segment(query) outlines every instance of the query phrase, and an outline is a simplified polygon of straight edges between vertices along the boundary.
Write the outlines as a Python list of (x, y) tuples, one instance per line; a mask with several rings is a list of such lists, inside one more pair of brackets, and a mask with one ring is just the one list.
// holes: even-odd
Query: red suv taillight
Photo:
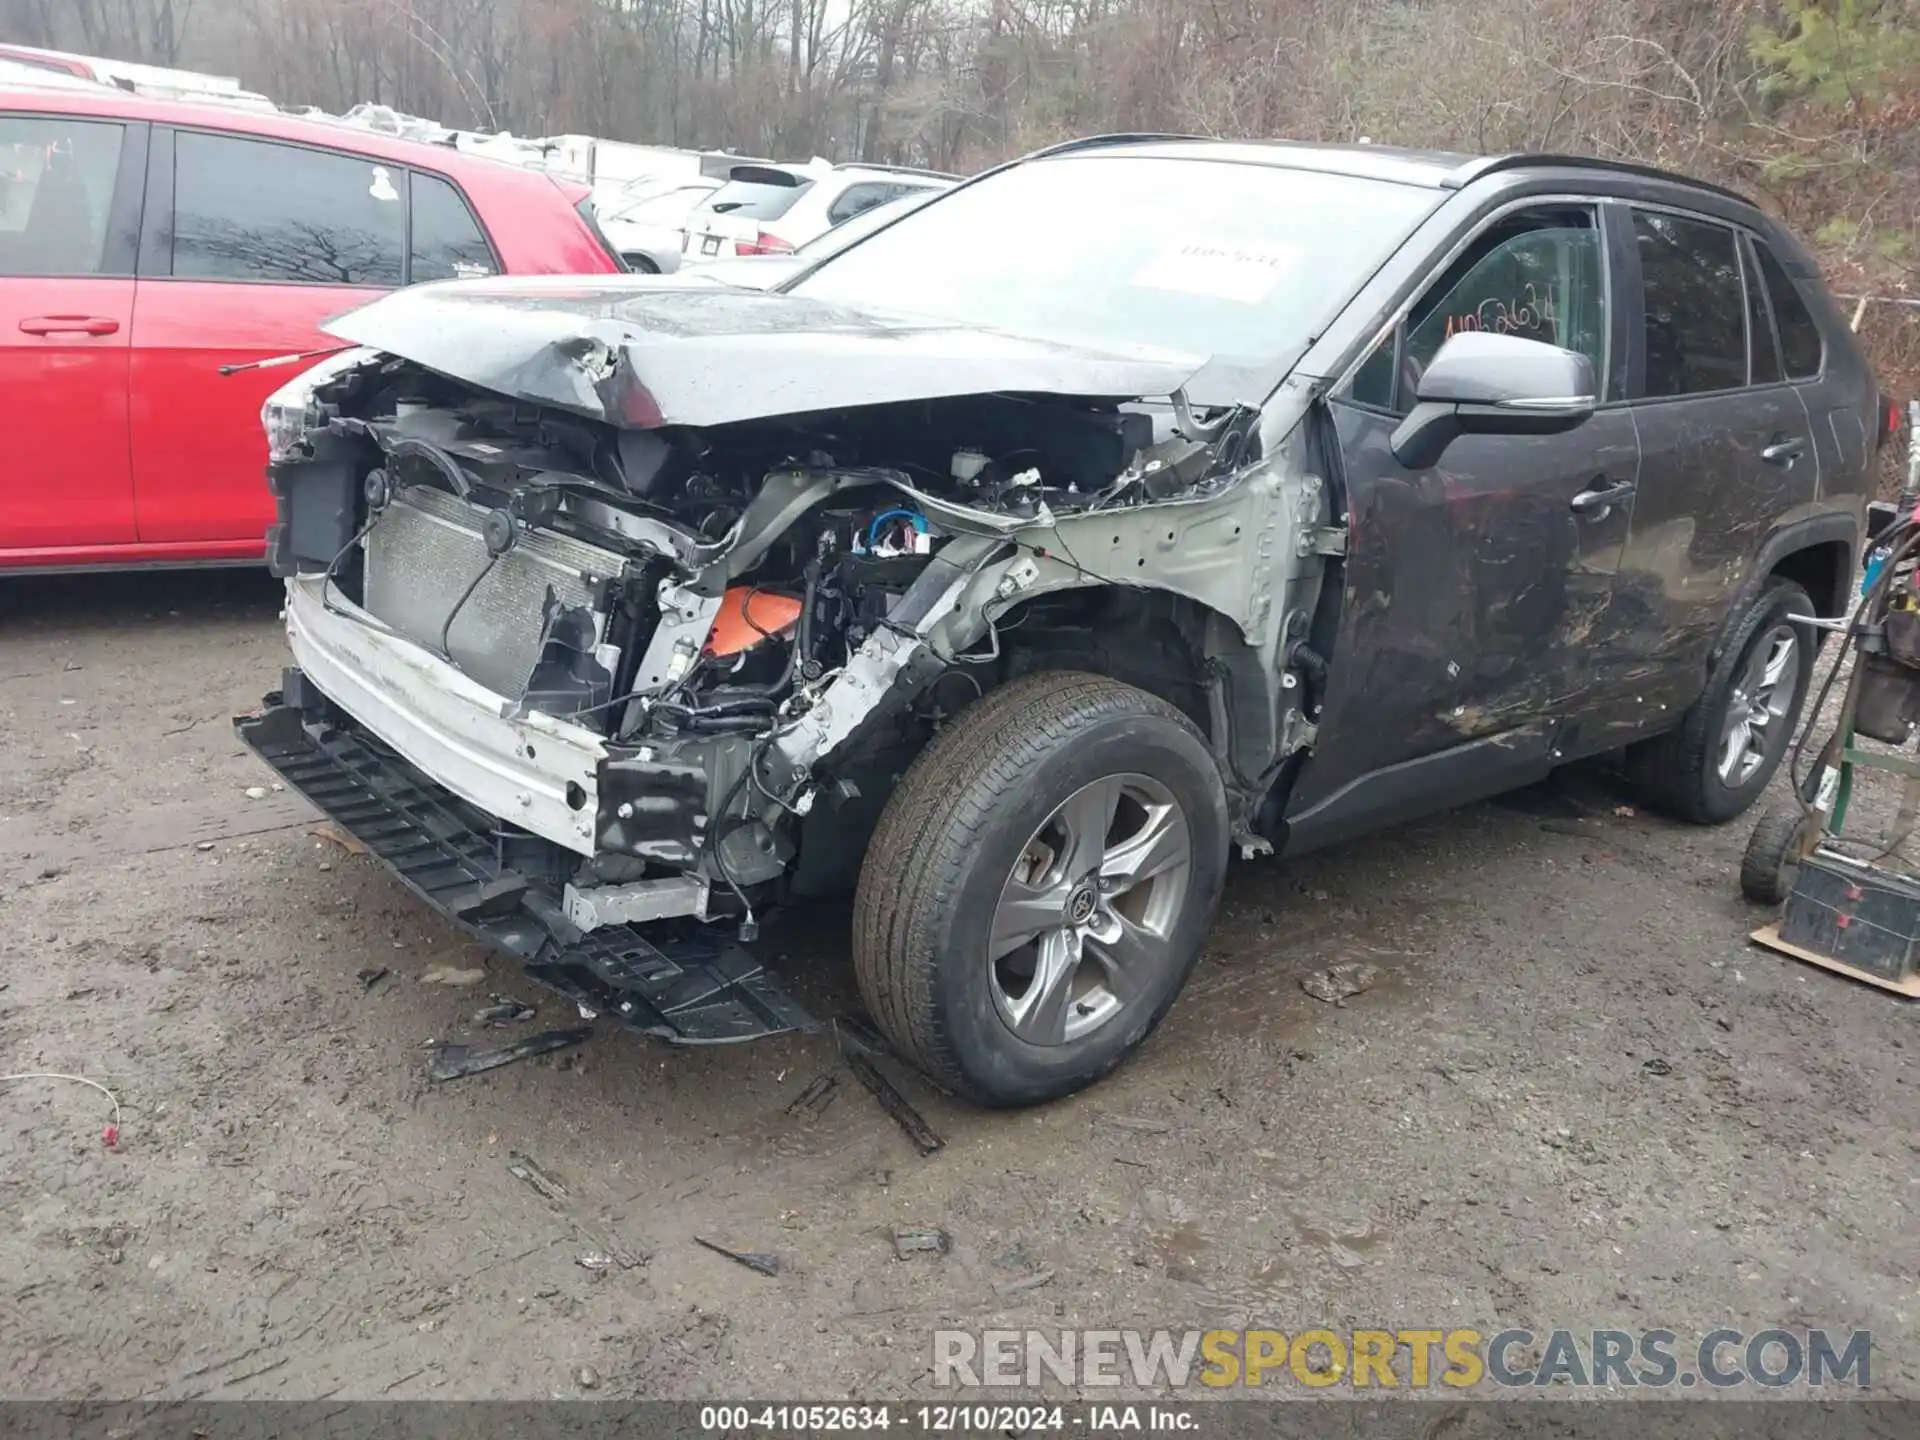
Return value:
[(754, 240), (737, 240), (736, 245), (736, 254), (742, 256), (785, 255), (793, 253), (795, 247), (790, 243), (764, 230), (759, 230)]

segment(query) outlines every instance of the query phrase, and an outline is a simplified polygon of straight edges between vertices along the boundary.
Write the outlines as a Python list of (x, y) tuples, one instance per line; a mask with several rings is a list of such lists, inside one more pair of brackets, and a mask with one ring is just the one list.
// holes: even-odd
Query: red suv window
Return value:
[(458, 190), (444, 179), (414, 171), (411, 182), (411, 212), (410, 283), (459, 278), (472, 278), (500, 273), (500, 266), (483, 232)]
[(402, 285), (406, 258), (404, 168), (372, 159), (247, 138), (183, 131), (176, 133), (172, 274), (179, 278), (390, 287)]

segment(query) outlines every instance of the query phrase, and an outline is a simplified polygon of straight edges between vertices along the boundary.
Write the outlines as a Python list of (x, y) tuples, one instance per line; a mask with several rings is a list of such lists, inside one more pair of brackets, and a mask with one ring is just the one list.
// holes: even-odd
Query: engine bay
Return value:
[[(499, 696), (506, 717), (544, 717), (598, 736), (607, 753), (590, 786), (592, 854), (568, 881), (581, 887), (632, 885), (687, 875), (748, 918), (763, 887), (831, 890), (843, 885), (886, 792), (943, 719), (1042, 654), (1084, 651), (1100, 607), (1149, 564), (1139, 536), (1106, 517), (1224, 493), (1258, 456), (1252, 411), (1230, 410), (1199, 420), (1178, 395), (1162, 405), (999, 394), (911, 401), (704, 428), (627, 429), (476, 389), (395, 357), (364, 356), (313, 384), (298, 417), (267, 416), (281, 519), (268, 539), (275, 573), (317, 581), (328, 613), (405, 638)], [(1164, 693), (1199, 663), (1174, 651), (1195, 628), (1148, 635), (1137, 610), (1111, 628), (1136, 627), (1131, 663), (1147, 672), (1167, 656)], [(959, 645), (929, 644), (932, 625), (992, 566), (998, 586), (974, 601)], [(1117, 547), (1082, 561), (1067, 529), (1093, 518)]]

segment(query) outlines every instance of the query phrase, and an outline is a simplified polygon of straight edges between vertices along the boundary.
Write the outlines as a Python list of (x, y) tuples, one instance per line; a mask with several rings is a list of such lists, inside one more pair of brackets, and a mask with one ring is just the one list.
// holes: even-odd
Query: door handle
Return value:
[(1764, 462), (1784, 468), (1791, 468), (1804, 452), (1804, 440), (1800, 438), (1790, 438), (1775, 436), (1772, 442), (1762, 449), (1760, 457)]
[(41, 336), (66, 333), (79, 333), (96, 336), (115, 334), (120, 329), (118, 320), (108, 317), (77, 315), (50, 315), (24, 318), (18, 322), (18, 329), (24, 333)]
[(1635, 482), (1627, 480), (1610, 481), (1602, 478), (1592, 486), (1573, 497), (1569, 506), (1575, 514), (1581, 516), (1596, 516), (1632, 498), (1637, 488)]

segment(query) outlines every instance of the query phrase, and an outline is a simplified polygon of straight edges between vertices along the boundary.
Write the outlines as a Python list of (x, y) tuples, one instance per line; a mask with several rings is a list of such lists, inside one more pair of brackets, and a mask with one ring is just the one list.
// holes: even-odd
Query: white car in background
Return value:
[(912, 195), (939, 193), (958, 183), (958, 177), (937, 172), (890, 166), (855, 164), (831, 165), (818, 161), (802, 165), (743, 164), (733, 167), (726, 182), (706, 198), (688, 219), (683, 261), (688, 264), (741, 257), (790, 254), (805, 243), (873, 207)]
[(671, 274), (679, 268), (690, 213), (723, 184), (716, 178), (689, 176), (670, 179), (655, 179), (637, 183), (597, 217), (602, 232), (630, 270), (641, 273)]
[(709, 262), (700, 268), (701, 278), (716, 280), (726, 285), (763, 291), (773, 289), (788, 279), (855, 244), (941, 194), (941, 190), (927, 189), (878, 204), (796, 248), (791, 254), (763, 254)]

